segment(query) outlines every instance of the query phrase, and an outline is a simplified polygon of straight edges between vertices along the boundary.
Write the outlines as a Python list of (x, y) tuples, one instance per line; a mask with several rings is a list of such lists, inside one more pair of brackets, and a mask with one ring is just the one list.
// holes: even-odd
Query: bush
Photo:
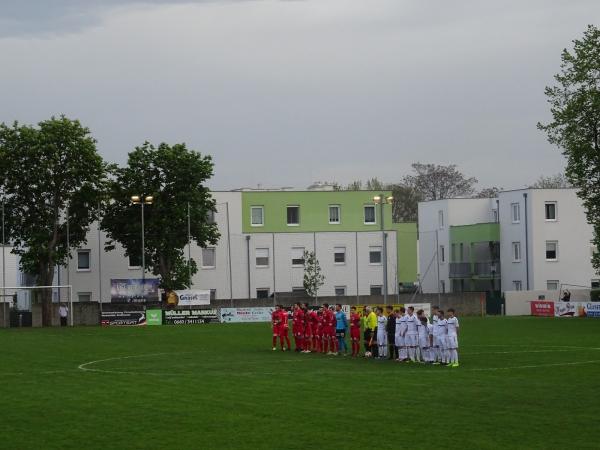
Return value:
[(600, 302), (600, 289), (592, 289), (590, 292), (590, 301), (595, 302)]

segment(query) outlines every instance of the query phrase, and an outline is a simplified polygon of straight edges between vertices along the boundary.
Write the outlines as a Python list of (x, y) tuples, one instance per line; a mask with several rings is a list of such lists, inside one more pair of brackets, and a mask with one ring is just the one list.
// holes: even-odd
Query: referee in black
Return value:
[(396, 325), (395, 316), (393, 312), (393, 307), (389, 304), (386, 308), (386, 315), (387, 319), (386, 326), (386, 330), (388, 345), (388, 355), (389, 355), (388, 359), (393, 360), (397, 358), (398, 354), (397, 349), (395, 345), (395, 331)]

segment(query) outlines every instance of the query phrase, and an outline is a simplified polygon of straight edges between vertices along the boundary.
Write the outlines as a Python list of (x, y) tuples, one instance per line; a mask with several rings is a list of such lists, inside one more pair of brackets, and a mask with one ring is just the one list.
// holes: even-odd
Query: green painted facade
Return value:
[[(242, 192), (242, 228), (244, 233), (344, 232), (351, 231), (375, 231), (380, 230), (380, 214), (379, 205), (376, 206), (376, 224), (364, 224), (364, 205), (375, 205), (373, 197), (381, 192), (367, 191), (265, 191), (263, 192)], [(287, 206), (300, 206), (300, 224), (296, 226), (287, 226)], [(251, 206), (258, 206), (263, 207), (264, 215), (264, 224), (260, 226), (251, 226)], [(340, 205), (341, 217), (340, 224), (329, 224), (329, 206)], [(391, 205), (384, 205), (384, 222), (386, 230), (391, 230), (392, 220)], [(388, 191), (382, 193), (387, 196), (392, 194)]]
[(456, 226), (450, 226), (450, 240), (451, 244), (458, 244), (462, 243), (466, 245), (469, 245), (473, 243), (484, 242), (500, 241), (500, 232), (499, 223), (479, 223), (481, 224), (476, 224)]
[[(260, 233), (302, 233), (325, 232), (380, 232), (380, 205), (375, 205), (373, 197), (382, 193), (386, 197), (391, 195), (390, 191), (256, 191), (242, 192), (242, 231), (247, 234)], [(397, 233), (397, 265), (398, 281), (402, 283), (414, 283), (417, 278), (417, 223), (392, 223), (392, 206), (387, 203), (384, 207), (384, 227), (386, 231)], [(287, 224), (287, 206), (300, 206), (300, 224), (291, 226)], [(263, 226), (253, 226), (251, 223), (251, 207), (263, 207)], [(340, 206), (340, 223), (335, 224), (329, 223), (329, 206)], [(375, 206), (375, 224), (365, 224), (364, 206)]]

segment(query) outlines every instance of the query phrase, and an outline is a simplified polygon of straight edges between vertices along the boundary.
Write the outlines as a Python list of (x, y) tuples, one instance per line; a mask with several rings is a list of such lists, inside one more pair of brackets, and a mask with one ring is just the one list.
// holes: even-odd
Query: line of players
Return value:
[[(364, 337), (365, 357), (387, 358), (402, 362), (420, 362), (432, 364), (442, 364), (458, 368), (458, 341), (459, 323), (453, 309), (448, 309), (446, 318), (443, 311), (437, 307), (433, 308), (432, 324), (422, 310), (414, 311), (413, 307), (394, 309), (390, 306), (386, 307), (386, 315), (381, 307), (373, 311), (366, 305), (362, 318), (357, 312), (356, 307), (351, 307), (350, 320), (350, 334), (352, 349), (351, 356), (358, 356), (360, 352), (360, 339), (361, 321), (364, 326)], [(342, 354), (346, 356), (348, 351), (345, 338), (348, 327), (348, 322), (340, 304), (335, 305), (334, 311), (326, 302), (317, 311), (311, 310), (307, 304), (296, 303), (293, 308), (292, 321), (292, 331), (295, 342), (295, 351), (305, 353), (317, 352), (332, 355)], [(282, 350), (290, 349), (288, 312), (278, 304), (272, 314), (273, 338), (273, 350), (277, 349), (276, 345), (279, 338)]]

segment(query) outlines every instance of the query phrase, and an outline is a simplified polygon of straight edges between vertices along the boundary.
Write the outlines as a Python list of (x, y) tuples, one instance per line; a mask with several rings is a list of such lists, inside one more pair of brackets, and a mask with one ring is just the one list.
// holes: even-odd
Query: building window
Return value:
[(251, 209), (251, 226), (263, 226), (264, 224), (264, 208), (261, 206), (252, 206)]
[(374, 247), (370, 247), (369, 250), (369, 263), (371, 264), (380, 265), (382, 262), (382, 247), (378, 246)]
[(440, 245), (440, 250), (439, 248), (440, 256), (440, 261), (441, 263), (445, 263), (445, 247), (442, 245)]
[(511, 206), (511, 211), (512, 223), (519, 223), (520, 221), (520, 204), (518, 203), (512, 203)]
[(329, 224), (340, 224), (341, 222), (341, 209), (339, 205), (330, 205), (329, 208)]
[(78, 250), (77, 253), (77, 270), (82, 271), (89, 271), (90, 269), (90, 250)]
[(548, 221), (556, 221), (557, 219), (557, 203), (555, 202), (545, 202), (545, 220)]
[(346, 286), (336, 286), (335, 289), (335, 296), (345, 296), (346, 294)]
[(91, 298), (92, 294), (89, 292), (79, 292), (78, 295), (78, 301), (81, 302), (91, 302)]
[(304, 251), (305, 251), (304, 247), (294, 247), (291, 252), (291, 256), (292, 264), (293, 267), (303, 267), (304, 265)]
[(459, 262), (463, 262), (464, 260), (464, 245), (465, 244), (461, 243), (459, 245)]
[(296, 295), (297, 296), (307, 296), (307, 293), (305, 288), (303, 287), (292, 287), (292, 294)]
[(368, 205), (364, 207), (364, 223), (369, 225), (377, 223), (376, 222), (375, 205)]
[(444, 213), (441, 209), (439, 212), (438, 210), (438, 216), (439, 228), (442, 229), (444, 228)]
[(212, 301), (216, 300), (216, 295), (217, 297), (216, 290), (217, 289), (210, 289), (210, 300)]
[(442, 293), (446, 293), (446, 289), (445, 280), (440, 280), (440, 292)]
[(215, 268), (216, 266), (216, 249), (214, 248), (203, 248), (202, 251), (202, 268)]
[(547, 283), (547, 290), (555, 291), (559, 289), (559, 281), (557, 280), (548, 280)]
[(522, 282), (519, 280), (515, 280), (517, 281), (513, 281), (513, 289), (516, 291), (521, 291), (522, 289)]
[(267, 248), (256, 248), (255, 253), (256, 263), (256, 267), (269, 267), (269, 249)]
[(594, 241), (591, 241), (590, 244), (590, 258), (592, 259), (597, 252), (598, 251), (597, 248), (596, 243), (595, 245)]
[(256, 291), (256, 298), (259, 299), (264, 299), (268, 298), (270, 293), (270, 289), (268, 288), (257, 288)]
[(345, 264), (346, 248), (344, 247), (334, 247), (334, 263), (337, 264)]
[(591, 282), (591, 288), (594, 289), (600, 289), (600, 279), (592, 279)]
[(513, 242), (512, 245), (512, 250), (513, 262), (520, 262), (521, 260), (521, 249), (520, 242)]
[(549, 261), (557, 261), (558, 242), (556, 241), (546, 241), (546, 260)]
[(380, 285), (371, 285), (370, 288), (370, 295), (375, 295), (379, 296), (382, 295), (382, 286)]
[(494, 209), (492, 210), (493, 214), (493, 219), (494, 223), (495, 223), (499, 222), (498, 211), (497, 209)]
[(128, 255), (128, 268), (131, 269), (140, 269), (142, 264), (141, 258), (141, 254), (132, 254)]
[(298, 226), (300, 223), (300, 207), (298, 206), (287, 206), (287, 225), (290, 226)]

